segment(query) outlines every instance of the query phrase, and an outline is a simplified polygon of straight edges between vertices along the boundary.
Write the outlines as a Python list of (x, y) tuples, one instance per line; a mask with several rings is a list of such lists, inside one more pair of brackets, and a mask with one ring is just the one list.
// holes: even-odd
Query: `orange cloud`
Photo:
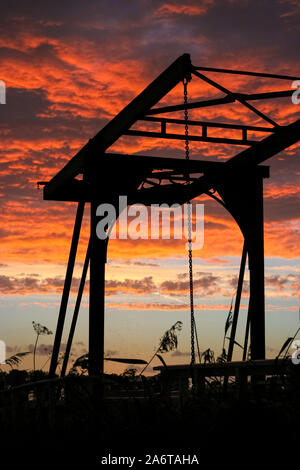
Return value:
[(201, 15), (207, 12), (208, 8), (215, 2), (212, 0), (202, 0), (201, 2), (197, 2), (195, 5), (191, 4), (174, 4), (168, 3), (164, 4), (157, 9), (155, 13), (156, 16), (167, 17), (173, 15), (179, 15), (181, 14), (190, 16)]

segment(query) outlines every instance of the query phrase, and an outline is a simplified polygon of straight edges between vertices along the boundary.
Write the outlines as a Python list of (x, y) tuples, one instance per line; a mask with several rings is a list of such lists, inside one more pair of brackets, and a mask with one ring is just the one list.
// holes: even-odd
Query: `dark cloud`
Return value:
[[(185, 295), (189, 290), (190, 285), (186, 273), (177, 276), (177, 280), (167, 280), (159, 284), (155, 283), (152, 276), (145, 277), (141, 279), (125, 279), (124, 281), (114, 280), (106, 280), (106, 290), (105, 292), (108, 297), (119, 294), (130, 294), (141, 295), (150, 294), (155, 292), (172, 296)], [(24, 295), (44, 293), (51, 294), (59, 294), (63, 291), (64, 278), (59, 276), (43, 278), (36, 274), (14, 276), (0, 275), (0, 294), (5, 295)], [(223, 276), (217, 276), (210, 273), (196, 272), (194, 275), (194, 294), (203, 297), (211, 297), (212, 295), (219, 294), (226, 296), (232, 296), (231, 290), (237, 288), (237, 276), (231, 277), (227, 275)], [(290, 295), (295, 296), (300, 296), (300, 275), (295, 274), (281, 275), (266, 275), (266, 287), (285, 292)], [(174, 310), (185, 308), (185, 304), (172, 304), (154, 303), (152, 304), (147, 304), (148, 308), (158, 309), (159, 306), (161, 309), (170, 308)], [(74, 277), (72, 281), (71, 292), (77, 294), (80, 278)], [(145, 304), (141, 303), (131, 304), (126, 303), (123, 305), (131, 309), (134, 307), (138, 309), (144, 309)], [(249, 293), (249, 281), (244, 279), (243, 288), (243, 293)], [(86, 282), (86, 289), (90, 288), (88, 279)], [(108, 304), (112, 307), (117, 306), (114, 304)]]
[(266, 285), (274, 287), (280, 290), (283, 290), (286, 286), (289, 281), (290, 280), (286, 277), (281, 276), (277, 275), (273, 275), (271, 276), (267, 276), (266, 279)]
[[(220, 276), (215, 276), (211, 274), (198, 273), (198, 277), (200, 274), (200, 278), (195, 278), (193, 283), (194, 287), (195, 293), (201, 293), (201, 295), (209, 296), (214, 294), (220, 291), (220, 287), (217, 282), (221, 280)], [(168, 280), (161, 283), (160, 288), (162, 292), (167, 292), (174, 295), (186, 292), (189, 290), (190, 286), (189, 280), (184, 281), (180, 280), (176, 281)]]
[[(52, 344), (44, 344), (42, 343), (37, 346), (36, 350), (36, 354), (42, 356), (48, 356), (52, 354), (53, 346)], [(73, 342), (72, 350), (70, 354), (70, 357), (76, 357), (81, 354), (87, 353), (87, 349), (85, 347), (83, 348), (79, 346), (84, 346), (84, 343)], [(66, 350), (66, 343), (61, 343), (60, 350), (60, 354), (64, 354)], [(34, 348), (34, 344), (29, 344), (26, 350), (27, 350), (31, 353), (33, 353)]]
[[(40, 355), (44, 355), (46, 356), (51, 354), (52, 352), (53, 346), (50, 344), (41, 344), (43, 343), (39, 344), (38, 345), (36, 349), (36, 354)], [(34, 345), (33, 344), (29, 344), (27, 348), (28, 351), (32, 353), (33, 353), (34, 349)], [(66, 346), (67, 345), (63, 344), (61, 346), (61, 351), (64, 352), (65, 352), (65, 348)]]
[(290, 274), (286, 275), (272, 275), (266, 276), (266, 287), (271, 287), (269, 288), (276, 290), (274, 291), (279, 291), (283, 294), (290, 295), (300, 298), (300, 275), (294, 274)]
[[(7, 87), (6, 101), (6, 105), (0, 108), (0, 133), (4, 141), (11, 139), (15, 139), (27, 141), (45, 140), (45, 147), (48, 145), (49, 139), (60, 141), (65, 139), (70, 140), (78, 138), (78, 130), (80, 129), (83, 141), (89, 138), (91, 132), (97, 132), (104, 124), (106, 120), (98, 118), (86, 118), (79, 115), (81, 108), (74, 103), (67, 103), (57, 112), (53, 113), (51, 107), (53, 103), (47, 96), (46, 90), (40, 89), (29, 90), (17, 88)], [(26, 152), (24, 156), (26, 157), (26, 164), (31, 164), (30, 155)], [(77, 107), (78, 113), (73, 113)], [(31, 159), (36, 161), (36, 155)], [(103, 114), (99, 108), (99, 115)]]
[(269, 198), (265, 199), (264, 204), (264, 217), (266, 222), (272, 222), (276, 221), (281, 222), (295, 220), (300, 220), (300, 195), (283, 196), (284, 195), (275, 199)]
[[(20, 230), (10, 230), (0, 227), (0, 237), (1, 239), (5, 238), (10, 237), (13, 235), (18, 235), (22, 234), (22, 231)], [(1, 264), (0, 266), (2, 267), (6, 266), (5, 264)]]
[[(229, 284), (235, 291), (237, 289), (238, 281), (238, 276), (234, 276), (234, 277), (230, 279)], [(243, 293), (249, 293), (249, 290), (250, 286), (249, 281), (244, 279), (243, 284)]]
[[(106, 296), (110, 296), (122, 293), (129, 294), (143, 295), (156, 292), (167, 293), (171, 295), (176, 295), (185, 294), (189, 288), (189, 280), (168, 280), (159, 284), (155, 283), (152, 276), (148, 276), (141, 279), (126, 279), (123, 281), (107, 279), (105, 284)], [(11, 294), (26, 295), (34, 293), (61, 293), (64, 285), (64, 278), (59, 276), (45, 278), (41, 279), (38, 275), (32, 275), (14, 276), (0, 275), (0, 294)], [(195, 293), (199, 293), (203, 296), (210, 296), (221, 291), (221, 286), (227, 283), (226, 279), (222, 281), (221, 277), (200, 272), (195, 274), (194, 283)], [(72, 281), (71, 291), (76, 294), (80, 283), (80, 278), (74, 277)], [(86, 289), (90, 288), (88, 279), (86, 282)], [(174, 304), (174, 308), (183, 308), (180, 305)]]
[(156, 267), (160, 265), (158, 263), (144, 262), (138, 261), (134, 261), (129, 264), (132, 264), (138, 266), (143, 266)]
[(157, 288), (151, 275), (140, 280), (128, 279), (123, 280), (125, 281), (111, 280), (106, 280), (106, 291), (108, 295), (115, 293), (123, 292), (130, 293), (130, 292), (138, 294), (146, 294), (151, 293), (157, 290)]
[[(0, 294), (12, 294), (25, 295), (35, 293), (52, 293), (61, 292), (64, 284), (64, 279), (61, 277), (55, 276), (57, 277), (42, 279), (38, 279), (36, 275), (26, 276), (14, 276), (0, 275)], [(75, 277), (74, 276), (72, 283), (72, 290), (77, 291), (79, 285), (80, 279)]]
[(33, 125), (33, 119), (36, 119), (35, 125), (37, 122), (38, 115), (46, 112), (50, 104), (46, 96), (45, 90), (27, 90), (9, 87), (8, 86), (6, 93), (6, 101), (9, 105), (2, 109), (0, 115), (0, 124), (1, 128), (8, 127), (13, 130), (26, 122), (31, 122)]
[(177, 273), (177, 277), (179, 280), (186, 279), (187, 279), (188, 275), (188, 273), (179, 273), (178, 275)]
[(25, 349), (19, 346), (14, 346), (6, 345), (6, 353), (13, 355), (17, 353), (24, 352), (25, 352), (26, 347)]
[[(46, 279), (39, 279), (36, 275), (24, 276), (14, 276), (0, 275), (0, 294), (14, 294), (25, 295), (35, 293), (61, 293), (64, 285), (64, 278), (59, 276), (44, 278)], [(127, 293), (144, 294), (151, 293), (157, 290), (157, 287), (153, 281), (152, 276), (141, 279), (125, 279), (124, 281), (112, 280), (106, 280), (106, 294), (107, 296), (119, 293)], [(77, 293), (80, 281), (80, 278), (74, 277), (73, 276), (71, 289), (73, 293)], [(86, 283), (86, 287), (89, 288), (89, 282), (87, 279)]]
[(105, 357), (108, 357), (113, 356), (119, 353), (118, 352), (117, 350), (109, 350), (111, 349), (105, 351)]

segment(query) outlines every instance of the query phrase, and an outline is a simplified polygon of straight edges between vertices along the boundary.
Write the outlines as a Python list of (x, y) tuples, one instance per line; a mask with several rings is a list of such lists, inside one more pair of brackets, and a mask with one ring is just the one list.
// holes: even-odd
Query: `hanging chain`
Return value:
[[(193, 286), (193, 268), (192, 245), (192, 221), (191, 204), (189, 200), (187, 204), (188, 214), (188, 250), (189, 272), (190, 301), (191, 321), (191, 365), (195, 365), (195, 336), (194, 338), (195, 330), (194, 305)], [(185, 133), (185, 157), (188, 162), (189, 160), (190, 153), (189, 144), (188, 114), (188, 107), (187, 109), (188, 99), (187, 88), (188, 80), (184, 79), (183, 83), (184, 87), (184, 105)], [(189, 182), (189, 168), (188, 170), (187, 177)]]
[[(184, 88), (184, 110), (185, 130), (185, 157), (189, 162), (189, 156), (190, 152), (189, 145), (189, 137), (188, 118), (188, 110), (187, 106), (188, 102), (188, 97), (187, 86), (188, 82), (185, 78), (183, 82)], [(189, 178), (189, 171), (188, 173), (188, 180)]]

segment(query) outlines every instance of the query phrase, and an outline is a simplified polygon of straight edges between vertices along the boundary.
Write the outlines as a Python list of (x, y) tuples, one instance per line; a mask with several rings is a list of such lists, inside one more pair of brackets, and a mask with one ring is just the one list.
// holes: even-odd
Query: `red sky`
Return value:
[[(7, 88), (7, 105), (0, 105), (0, 122), (1, 144), (0, 153), (1, 257), (0, 288), (2, 337), (12, 347), (30, 344), (30, 319), (46, 323), (55, 329), (57, 309), (51, 308), (58, 303), (76, 208), (74, 204), (42, 201), (42, 193), (36, 190), (36, 182), (49, 179), (94, 135), (140, 91), (181, 54), (189, 52), (194, 65), (272, 72), (300, 76), (299, 50), (300, 1), (294, 0), (253, 0), (154, 1), (136, 0), (125, 2), (118, 0), (97, 2), (93, 0), (87, 5), (79, 1), (28, 2), (12, 1), (1, 7), (0, 49), (0, 79), (5, 81)], [(187, 303), (186, 280), (178, 277), (184, 275), (186, 251), (181, 241), (117, 241), (110, 241), (107, 276), (108, 312), (136, 312), (147, 310), (151, 315), (175, 309), (174, 302), (160, 296), (179, 295), (175, 321)], [(268, 262), (266, 282), (271, 308), (295, 312), (299, 303), (300, 215), (299, 207), (300, 187), (299, 144), (266, 162), (270, 166), (271, 178), (265, 181), (265, 252)], [(214, 309), (224, 313), (218, 319), (221, 326), (228, 309), (237, 272), (242, 240), (234, 221), (223, 208), (207, 198), (200, 198), (205, 205), (205, 247), (195, 254), (199, 263), (196, 276), (197, 304), (207, 313)], [(125, 137), (121, 139), (110, 150), (148, 155), (184, 157), (184, 143)], [(258, 125), (264, 125), (261, 119), (238, 104), (190, 112), (191, 118)], [(292, 83), (233, 76), (218, 76), (219, 81), (232, 91), (244, 92), (289, 89)], [(259, 104), (260, 109), (280, 124), (287, 124), (299, 118), (299, 106), (292, 104), (289, 97)], [(219, 144), (191, 143), (191, 159), (224, 159), (241, 150)], [(205, 99), (221, 95), (194, 77), (189, 90), (191, 100)], [(170, 324), (159, 324), (145, 347), (146, 356), (163, 330)], [(180, 84), (164, 102), (181, 104), (183, 97)], [(82, 235), (79, 252), (79, 262), (83, 260), (88, 235), (86, 228)], [(136, 354), (144, 354), (129, 342), (126, 350)], [(112, 342), (108, 332), (107, 350), (119, 350)], [(285, 322), (286, 332), (293, 328), (295, 317)], [(24, 302), (36, 307), (23, 315)], [(277, 341), (270, 328), (269, 349)], [(13, 326), (21, 317), (20, 330), (13, 333)], [(73, 288), (75, 292), (80, 274), (79, 264)], [(111, 328), (119, 335), (117, 319)], [(181, 350), (188, 350), (188, 345), (184, 343)]]

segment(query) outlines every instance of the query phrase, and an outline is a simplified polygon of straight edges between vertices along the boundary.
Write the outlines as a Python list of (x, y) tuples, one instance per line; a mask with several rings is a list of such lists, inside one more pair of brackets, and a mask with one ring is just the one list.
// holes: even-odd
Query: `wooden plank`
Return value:
[[(235, 376), (241, 372), (245, 375), (275, 375), (280, 373), (287, 368), (288, 368), (291, 362), (284, 359), (269, 359), (267, 360), (245, 361), (235, 361), (222, 364), (215, 363), (205, 364), (195, 364), (194, 368), (197, 372), (198, 376), (208, 377), (219, 376)], [(190, 365), (169, 365), (167, 369), (161, 366), (157, 366), (153, 367), (153, 370), (159, 371), (164, 374), (177, 376), (190, 374)]]

